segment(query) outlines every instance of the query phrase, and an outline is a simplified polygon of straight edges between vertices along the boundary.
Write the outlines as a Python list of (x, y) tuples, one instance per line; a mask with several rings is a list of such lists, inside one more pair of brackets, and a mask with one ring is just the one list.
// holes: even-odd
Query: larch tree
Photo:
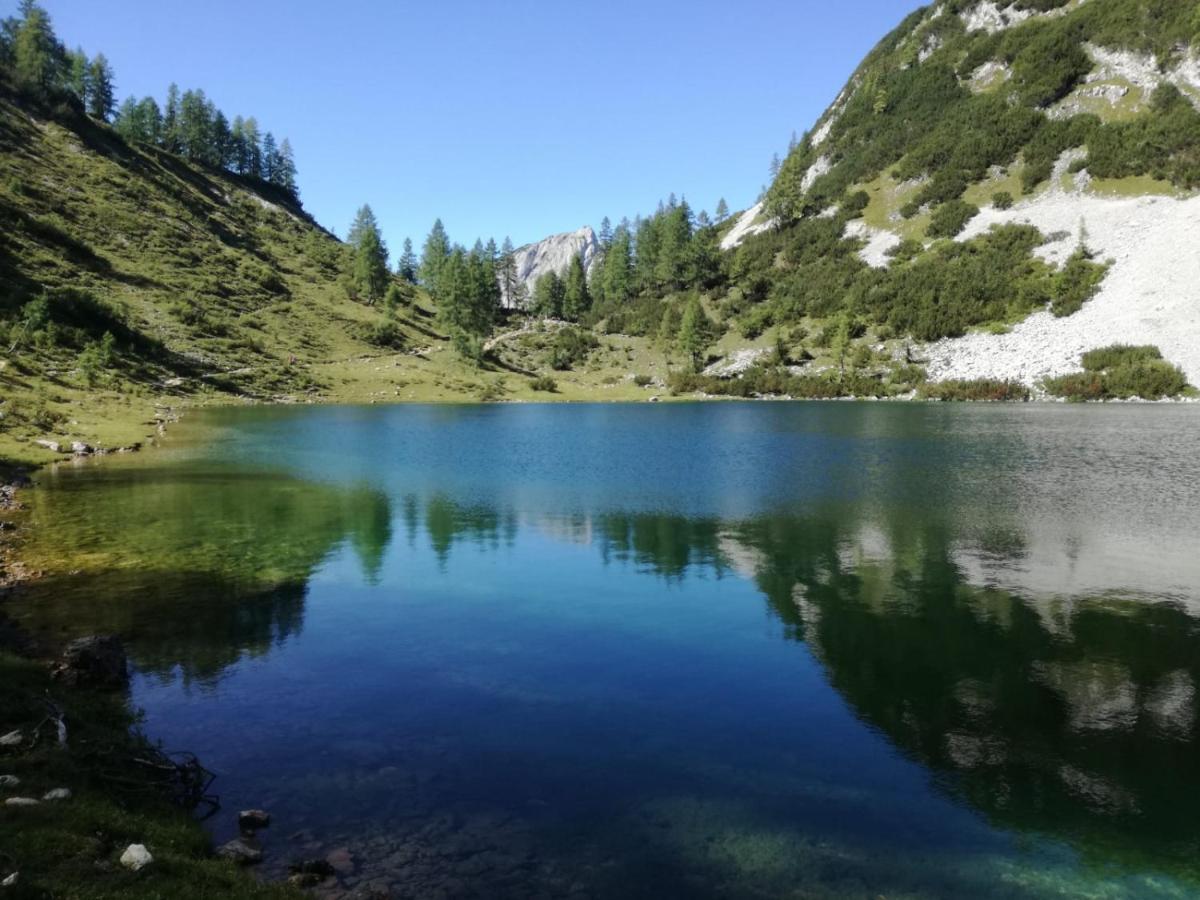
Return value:
[(716, 223), (721, 223), (728, 219), (730, 212), (726, 200), (722, 197), (718, 203), (715, 212)]
[(410, 284), (416, 284), (417, 278), (418, 263), (411, 238), (406, 237), (403, 244), (403, 249), (398, 261), (397, 274), (401, 279)]
[(563, 282), (562, 316), (569, 321), (578, 322), (590, 308), (591, 300), (588, 290), (586, 273), (581, 255), (576, 254), (572, 259)]
[(386, 290), (389, 279), (387, 250), (375, 216), (369, 205), (364, 205), (358, 212), (351, 226), (348, 238), (353, 254), (351, 281), (355, 293), (369, 304), (373, 304), (382, 298)]
[(440, 287), (441, 276), (451, 254), (450, 240), (443, 224), (439, 217), (435, 222), (424, 244), (421, 262), (418, 273), (421, 285), (432, 294), (436, 295)]
[(87, 112), (94, 118), (107, 122), (116, 109), (115, 90), (113, 70), (103, 53), (99, 53), (91, 62), (88, 68), (87, 89)]

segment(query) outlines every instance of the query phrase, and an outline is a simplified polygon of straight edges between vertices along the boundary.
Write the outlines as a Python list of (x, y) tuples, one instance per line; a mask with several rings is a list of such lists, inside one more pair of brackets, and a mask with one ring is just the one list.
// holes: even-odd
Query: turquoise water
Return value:
[(59, 634), (111, 629), (126, 637), (137, 670), (131, 692), (149, 733), (216, 769), (224, 809), (210, 823), (223, 839), (238, 808), (270, 809), (265, 874), (280, 874), (291, 859), (349, 851), (338, 890), (385, 889), (400, 897), (1179, 897), (1200, 895), (1200, 700), (1200, 410), (1188, 407), (946, 406), (830, 403), (253, 409), (207, 413), (182, 428), (174, 449), (47, 474), (35, 498), (40, 551), (52, 573), (14, 608), (29, 627)]

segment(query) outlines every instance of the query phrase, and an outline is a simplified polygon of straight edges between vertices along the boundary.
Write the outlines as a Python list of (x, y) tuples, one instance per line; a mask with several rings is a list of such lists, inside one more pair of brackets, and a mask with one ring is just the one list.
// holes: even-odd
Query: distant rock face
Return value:
[[(581, 256), (585, 270), (589, 275), (602, 256), (602, 249), (594, 231), (589, 225), (576, 231), (553, 235), (538, 242), (521, 247), (515, 253), (518, 277), (525, 288), (525, 303), (532, 293), (535, 282), (543, 275), (552, 272), (561, 276), (566, 273), (574, 257)], [(503, 304), (509, 308), (519, 305), (506, 295)]]

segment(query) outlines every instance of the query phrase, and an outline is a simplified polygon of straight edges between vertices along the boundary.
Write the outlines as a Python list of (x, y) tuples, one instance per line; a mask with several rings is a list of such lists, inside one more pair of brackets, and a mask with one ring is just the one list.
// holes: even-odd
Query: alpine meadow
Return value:
[(849, 0), (841, 5), (700, 2), (562, 9), (456, 0), (431, 8), (354, 0), (335, 13), (308, 0), (168, 9), (148, 1), (7, 0), (0, 12), (0, 900), (10, 898), (862, 898), (1182, 898), (1200, 894), (1200, 452), (1200, 0)]

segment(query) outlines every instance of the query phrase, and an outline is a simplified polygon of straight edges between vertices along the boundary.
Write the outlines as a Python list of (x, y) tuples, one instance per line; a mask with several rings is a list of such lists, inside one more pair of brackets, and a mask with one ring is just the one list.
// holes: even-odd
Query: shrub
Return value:
[(1187, 391), (1188, 385), (1183, 371), (1163, 359), (1160, 350), (1153, 346), (1112, 345), (1087, 352), (1083, 356), (1083, 372), (1045, 379), (1043, 387), (1049, 394), (1075, 401), (1140, 398), (1149, 400), (1177, 396)]
[(403, 347), (405, 342), (403, 333), (397, 323), (389, 319), (372, 323), (365, 323), (359, 327), (358, 332), (359, 337), (366, 342), (381, 348), (399, 349)]
[(642, 374), (634, 375), (634, 384), (639, 387), (646, 387), (653, 383), (653, 380), (651, 376)]
[(1092, 262), (1091, 254), (1084, 247), (1080, 247), (1069, 259), (1055, 280), (1054, 293), (1051, 303), (1051, 310), (1056, 317), (1066, 317), (1080, 310), (1085, 302), (1095, 295), (1108, 270), (1107, 265)]
[(586, 360), (591, 350), (599, 346), (599, 342), (594, 335), (576, 328), (563, 328), (556, 333), (549, 357), (549, 364), (555, 371), (567, 371), (577, 364)]
[(992, 197), (993, 206), (998, 210), (1009, 210), (1014, 204), (1014, 199), (1012, 194), (1006, 190), (994, 193)]
[(542, 375), (531, 380), (530, 385), (532, 390), (538, 392), (555, 393), (558, 389), (558, 385), (554, 378), (547, 375)]
[(941, 401), (953, 401), (1022, 402), (1030, 400), (1030, 391), (1023, 384), (1013, 381), (993, 379), (977, 379), (975, 380), (951, 380), (940, 382), (923, 384), (919, 389), (919, 394), (923, 399)]
[(967, 223), (979, 213), (979, 208), (962, 200), (951, 200), (941, 205), (935, 210), (927, 230), (927, 235), (932, 238), (950, 238), (959, 234), (965, 227)]

